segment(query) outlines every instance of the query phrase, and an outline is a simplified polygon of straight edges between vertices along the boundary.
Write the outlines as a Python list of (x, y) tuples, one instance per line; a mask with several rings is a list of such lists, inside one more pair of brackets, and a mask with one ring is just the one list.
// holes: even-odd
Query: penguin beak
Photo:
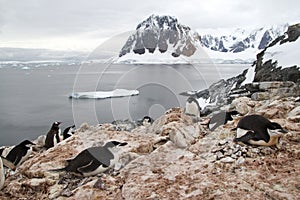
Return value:
[(119, 146), (124, 146), (128, 144), (129, 143), (123, 142), (125, 143), (120, 143)]
[(288, 131), (284, 129), (280, 129), (279, 132), (281, 133), (285, 133), (283, 134), (288, 133)]

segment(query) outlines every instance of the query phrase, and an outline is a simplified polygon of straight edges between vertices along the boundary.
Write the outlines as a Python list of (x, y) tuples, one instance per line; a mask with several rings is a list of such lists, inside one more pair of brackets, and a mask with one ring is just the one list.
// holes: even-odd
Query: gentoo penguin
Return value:
[(213, 115), (209, 122), (208, 126), (211, 131), (213, 131), (218, 127), (221, 125), (223, 125), (227, 123), (228, 121), (233, 120), (233, 116), (238, 114), (238, 112), (236, 111), (232, 111), (228, 112), (224, 111), (221, 111), (217, 113), (218, 114)]
[(63, 132), (63, 140), (64, 140), (70, 137), (74, 134), (75, 130), (75, 125), (74, 125), (67, 127)]
[(117, 141), (108, 141), (104, 146), (94, 147), (89, 148), (84, 150), (77, 155), (74, 159), (67, 160), (67, 166), (63, 168), (59, 169), (55, 169), (51, 171), (64, 171), (71, 172), (85, 176), (92, 176), (98, 174), (107, 170), (114, 166), (119, 159), (119, 156), (117, 152), (118, 150), (117, 146), (124, 146), (128, 144), (126, 142), (122, 143), (121, 143)]
[(259, 145), (264, 146), (268, 146), (277, 145), (279, 141), (280, 136), (288, 132), (282, 128), (278, 123), (272, 122), (262, 116), (258, 115), (250, 115), (243, 117), (238, 123), (237, 128), (236, 137), (233, 142), (242, 142), (246, 144)]
[(184, 111), (185, 114), (190, 116), (195, 119), (198, 120), (200, 119), (200, 114), (201, 108), (198, 102), (194, 97), (190, 96), (187, 100), (186, 105)]
[(24, 140), (19, 144), (15, 146), (11, 150), (5, 158), (12, 163), (17, 167), (18, 166), (26, 160), (27, 160), (30, 155), (32, 152), (32, 148), (35, 144), (28, 140)]
[(5, 179), (5, 173), (3, 164), (2, 159), (0, 156), (0, 189), (1, 191), (4, 185)]
[(58, 143), (59, 143), (61, 139), (60, 140), (61, 131), (60, 127), (58, 126), (62, 123), (61, 122), (57, 122), (57, 121), (53, 123), (51, 128), (48, 133), (47, 133), (45, 142), (45, 146), (47, 149), (52, 147), (54, 146)]

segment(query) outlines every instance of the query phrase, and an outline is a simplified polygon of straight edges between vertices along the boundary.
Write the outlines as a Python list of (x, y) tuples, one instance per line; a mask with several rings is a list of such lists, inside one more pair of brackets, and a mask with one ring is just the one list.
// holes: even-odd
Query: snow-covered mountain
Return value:
[[(264, 27), (252, 30), (247, 30), (239, 28), (232, 30), (233, 31), (228, 30), (224, 30), (220, 32), (216, 33), (216, 29), (212, 34), (201, 32), (201, 41), (204, 46), (214, 51), (225, 52), (230, 52), (237, 53), (242, 52), (250, 48), (257, 50), (262, 50), (267, 46), (275, 39), (283, 34), (287, 30), (288, 24), (283, 24), (283, 25), (268, 27)], [(226, 35), (226, 32), (230, 32), (228, 33)]]
[(221, 106), (229, 104), (234, 99), (239, 96), (245, 96), (250, 97), (254, 100), (261, 99), (268, 99), (270, 91), (273, 95), (284, 96), (299, 96), (300, 78), (300, 59), (298, 55), (300, 50), (300, 23), (288, 27), (286, 33), (278, 37), (257, 54), (254, 64), (237, 76), (224, 80), (223, 79), (213, 84), (207, 89), (201, 91), (181, 93), (184, 95), (195, 96), (198, 100), (199, 104), (201, 104), (202, 108), (207, 107), (202, 112), (202, 114), (207, 114), (214, 110), (217, 110)]
[[(170, 63), (187, 62), (204, 62), (225, 63), (252, 63), (255, 59), (255, 55), (271, 43), (275, 39), (279, 36), (284, 34), (288, 27), (288, 24), (268, 27), (264, 27), (252, 30), (247, 30), (239, 28), (233, 29), (196, 30), (199, 32), (194, 32), (188, 26), (180, 24), (175, 17), (152, 15), (148, 18), (139, 24), (138, 24), (135, 31), (128, 39), (119, 53), (119, 57), (116, 62), (129, 63), (157, 63), (166, 62)], [(198, 50), (198, 54), (194, 53)], [(203, 58), (207, 60), (205, 62)]]
[(281, 25), (274, 25), (269, 27), (265, 27), (254, 29), (243, 29), (239, 28), (235, 29), (225, 29), (203, 30), (197, 30), (201, 36), (201, 40), (204, 50), (212, 60), (216, 63), (252, 63), (255, 59), (256, 54), (258, 53), (267, 46), (275, 39), (280, 36), (284, 34), (288, 27), (288, 24)]
[(155, 60), (155, 58), (166, 59), (172, 59), (177, 58), (181, 56), (189, 57), (193, 55), (197, 49), (197, 48), (201, 47), (200, 36), (195, 32), (194, 32), (187, 26), (180, 24), (176, 18), (169, 16), (165, 16), (151, 15), (151, 16), (139, 24), (136, 28), (135, 32), (130, 36), (125, 44), (121, 50), (119, 56), (120, 57), (119, 61), (138, 59), (151, 59), (151, 55)]

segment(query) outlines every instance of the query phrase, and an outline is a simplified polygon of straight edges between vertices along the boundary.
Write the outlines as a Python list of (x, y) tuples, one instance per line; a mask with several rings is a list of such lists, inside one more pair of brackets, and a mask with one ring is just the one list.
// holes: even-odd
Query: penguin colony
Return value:
[[(119, 160), (118, 147), (127, 145), (127, 142), (109, 141), (103, 146), (90, 147), (81, 152), (74, 158), (67, 160), (64, 168), (49, 170), (57, 172), (64, 171), (70, 173), (74, 173), (85, 177), (99, 174), (113, 167), (117, 162)], [(259, 115), (247, 115), (240, 119), (237, 125), (234, 142), (241, 142), (248, 145), (253, 145), (268, 146), (277, 145), (281, 136), (288, 132), (279, 124), (271, 121)], [(4, 166), (14, 170), (29, 158), (35, 145), (34, 143), (28, 140), (25, 140), (20, 143), (11, 147), (4, 147), (0, 148), (0, 190), (4, 187), (5, 175)], [(43, 139), (43, 147), (46, 149), (52, 148), (60, 142), (69, 138), (75, 133), (75, 125), (69, 126), (62, 132), (60, 128), (61, 122), (55, 121)], [(211, 117), (208, 126), (209, 130), (213, 131), (218, 127), (225, 124), (229, 121), (234, 119), (234, 116), (238, 114), (236, 111), (221, 111)], [(194, 121), (200, 121), (201, 108), (195, 97), (189, 97), (187, 100), (184, 113), (192, 117)], [(154, 120), (150, 117), (146, 116), (143, 119), (138, 121), (139, 125), (148, 126), (152, 124)]]
[[(64, 171), (77, 174), (83, 176), (92, 176), (105, 171), (111, 168), (116, 164), (119, 159), (118, 153), (119, 149), (118, 147), (127, 145), (127, 142), (109, 141), (103, 146), (94, 147), (88, 148), (79, 153), (74, 159), (66, 160), (67, 164), (64, 168), (51, 170), (52, 171)], [(16, 145), (7, 147), (8, 146), (0, 147), (0, 190), (4, 187), (5, 177), (5, 172), (4, 167), (10, 168), (11, 170), (15, 170), (17, 168), (25, 161), (29, 158), (32, 153), (33, 149), (36, 145), (32, 142), (28, 140), (25, 140), (20, 143)], [(75, 133), (75, 125), (69, 126), (62, 133), (60, 126), (61, 122), (55, 121), (51, 126), (51, 127), (47, 134), (38, 138), (38, 144), (46, 149), (51, 148), (55, 146), (60, 142), (69, 138)], [(152, 123), (153, 121), (152, 117), (145, 116), (141, 121), (142, 125), (146, 126)]]
[[(275, 122), (271, 122), (266, 118), (262, 116), (253, 114), (254, 115), (247, 115), (240, 119), (237, 125), (235, 138), (234, 138), (233, 142), (241, 142), (248, 145), (269, 146), (278, 145), (281, 136), (288, 132), (281, 127), (281, 125)], [(208, 126), (209, 130), (214, 131), (218, 127), (225, 124), (229, 121), (233, 120), (235, 116), (239, 114), (237, 111), (231, 111), (229, 112), (225, 111), (221, 111), (211, 116)], [(187, 100), (186, 105), (184, 111), (185, 114), (193, 117), (195, 116), (200, 118), (201, 108), (197, 100), (191, 95)]]

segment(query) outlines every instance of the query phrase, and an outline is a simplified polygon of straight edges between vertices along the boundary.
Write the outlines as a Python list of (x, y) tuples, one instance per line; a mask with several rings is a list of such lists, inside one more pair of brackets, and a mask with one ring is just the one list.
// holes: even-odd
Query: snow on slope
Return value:
[(264, 54), (263, 61), (263, 62), (267, 62), (268, 60), (272, 59), (272, 62), (277, 61), (277, 66), (279, 67), (286, 68), (291, 67), (297, 65), (299, 68), (300, 64), (299, 54), (300, 52), (300, 40), (298, 39), (297, 41), (284, 43), (284, 44), (277, 43), (276, 45), (272, 47), (267, 49)]

